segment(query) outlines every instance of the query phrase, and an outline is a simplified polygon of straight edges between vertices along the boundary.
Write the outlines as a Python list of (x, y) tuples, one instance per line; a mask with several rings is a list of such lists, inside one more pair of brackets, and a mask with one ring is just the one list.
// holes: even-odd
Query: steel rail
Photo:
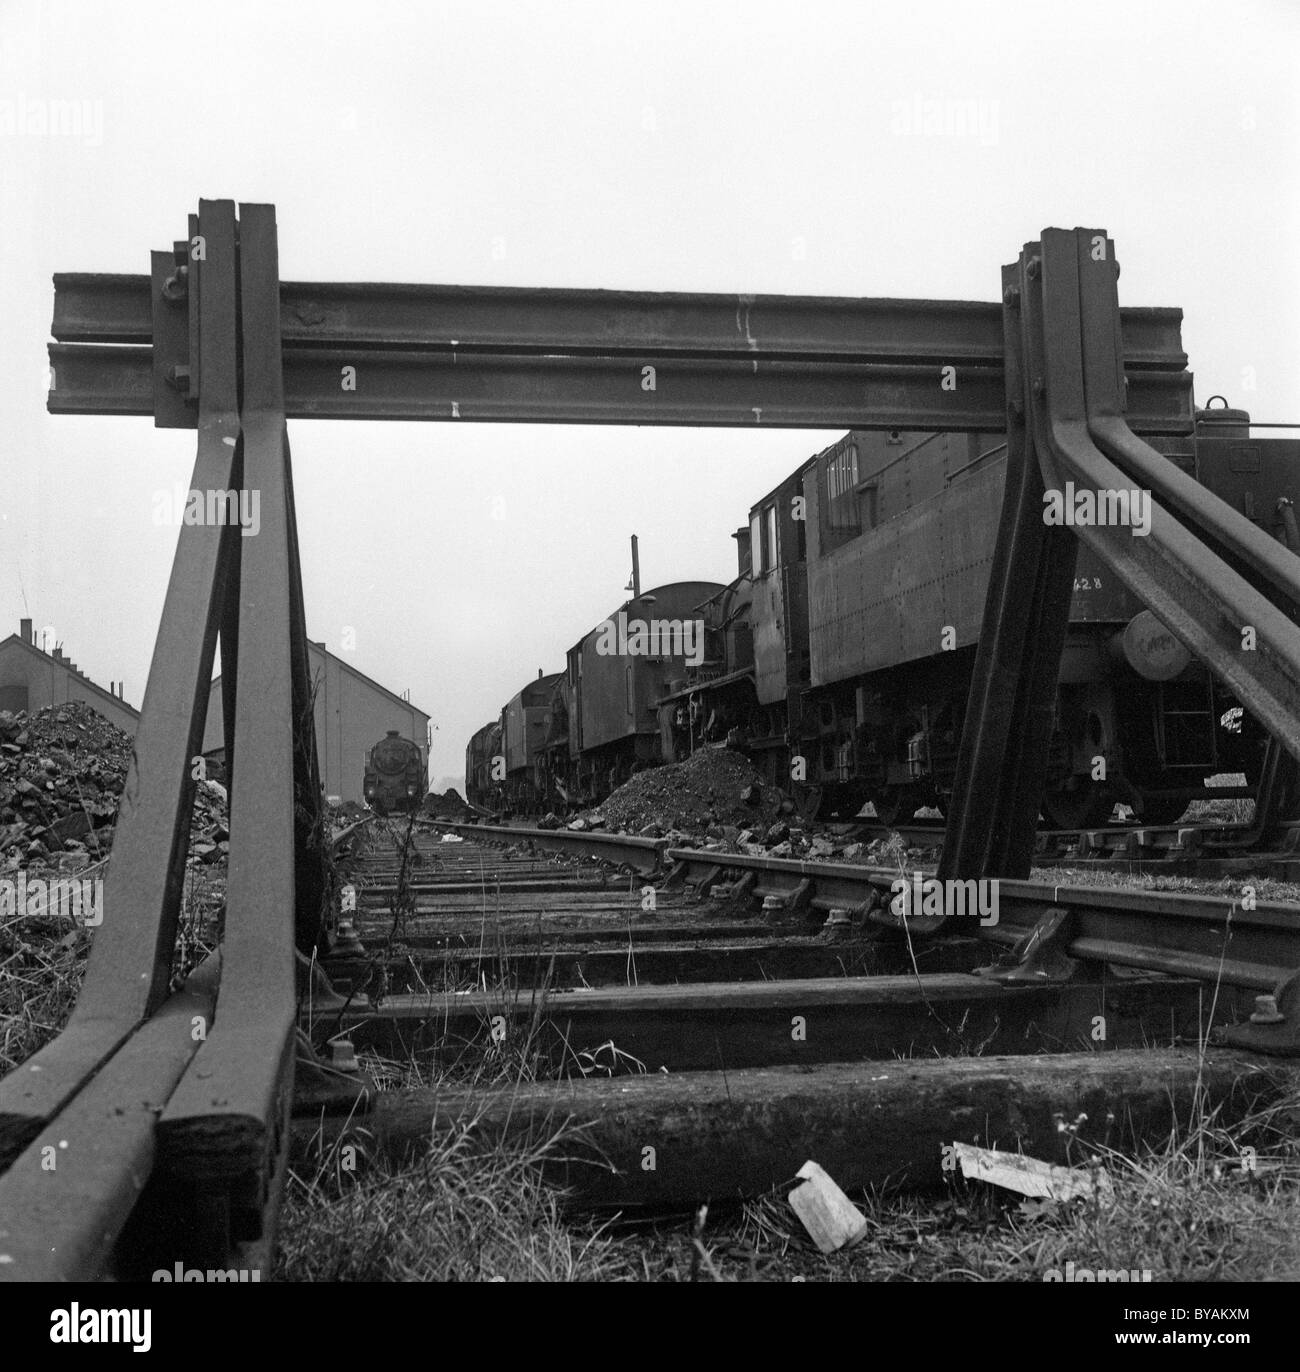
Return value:
[[(1176, 513), (1239, 560), (1241, 566), (1258, 574), (1293, 606), (1300, 606), (1300, 558), (1235, 508), (1220, 499), (1189, 474), (1137, 438), (1124, 417), (1121, 348), (1115, 336), (1115, 317), (1119, 311), (1117, 271), (1098, 271), (1082, 238), (1075, 242), (1079, 273), (1081, 344), (1087, 395), (1088, 431), (1097, 447), (1127, 475), (1167, 503)], [(1106, 239), (1108, 260), (1115, 261), (1114, 242)]]
[[(243, 206), (237, 228), (234, 202), (202, 202), (190, 233), (202, 233), (207, 253), (189, 282), (189, 358), (202, 373), (194, 483), (198, 488), (257, 489), (262, 496), (259, 536), (243, 541), (238, 526), (192, 525), (181, 533), (119, 817), (100, 927), (83, 988), (67, 1028), (0, 1084), (0, 1280), (88, 1279), (138, 1274), (151, 1260), (199, 1259), (225, 1267), (234, 1253), (260, 1268), (269, 1260), (286, 1159), (296, 1039), (295, 933), (313, 949), (323, 934), (318, 867), (323, 843), (313, 749), (299, 727), (308, 698), (297, 547), (279, 366), (274, 215), (270, 207)], [(222, 949), (168, 999), (194, 789), (192, 762), (200, 743), (218, 631), (236, 702), (226, 722), (232, 757), (230, 874)]]
[[(185, 528), (177, 546), (130, 763), (121, 798), (113, 849), (105, 881), (103, 922), (95, 937), (85, 979), (69, 1022), (60, 1035), (0, 1083), (0, 1167), (30, 1140), (101, 1064), (162, 1001), (170, 973), (194, 790), (190, 762), (200, 751), (224, 587), (239, 530), (197, 525)], [(196, 489), (229, 489), (239, 484), (236, 451), (239, 426), (236, 368), (233, 259), (215, 260), (203, 286), (203, 346), (209, 359), (208, 383), (200, 405), (197, 457), (191, 481)], [(204, 230), (213, 242), (234, 239), (234, 209), (228, 201), (206, 206)]]
[[(949, 919), (945, 932), (967, 932), (994, 943), (1019, 944), (1048, 910), (1063, 909), (1076, 919), (1066, 951), (1076, 957), (1201, 978), (1251, 990), (1272, 991), (1300, 969), (1300, 904), (1259, 901), (1244, 909), (1241, 899), (1118, 887), (1059, 885), (1039, 880), (998, 880), (998, 924), (985, 928)], [(708, 850), (668, 848), (666, 860), (683, 865), (678, 878), (690, 882), (721, 880), (712, 873), (754, 874), (753, 897), (799, 895), (800, 903), (817, 910), (842, 909), (864, 911), (873, 921), (894, 929), (917, 928), (923, 921), (895, 917), (883, 897), (897, 893), (896, 882), (911, 878), (896, 869), (759, 857)]]
[(241, 408), (245, 484), (261, 491), (262, 527), (242, 548), (236, 736), (240, 753), (231, 791), (229, 868), (222, 985), (216, 1023), (159, 1118), (160, 1163), (168, 1173), (190, 1177), (210, 1196), (205, 1212), (214, 1230), (202, 1238), (218, 1261), (240, 1243), (265, 1241), (264, 1223), (274, 1224), (273, 1192), (279, 1172), (292, 1090), (295, 1034), (295, 764), (291, 643), (283, 628), (291, 622), (291, 508), (288, 496), (288, 454), (279, 366), (280, 351), (273, 300), (277, 269), (274, 211), (269, 205), (240, 205), (239, 266), (244, 391)]
[(543, 851), (571, 855), (628, 866), (642, 872), (653, 872), (661, 866), (668, 845), (666, 840), (639, 836), (585, 831), (528, 829), (432, 820), (421, 822), (425, 826), (472, 836), (479, 836), (505, 843), (527, 843)]
[[(940, 876), (1024, 877), (1031, 867), (1033, 834), (1046, 773), (1060, 663), (1078, 545), (1083, 542), (1293, 754), (1300, 753), (1300, 631), (1290, 613), (1297, 584), (1294, 558), (1242, 523), (1209, 492), (1192, 493), (1151, 464), (1173, 467), (1136, 440), (1124, 395), (1113, 243), (1099, 230), (1045, 230), (1003, 274), (1009, 451), (1008, 478), (961, 744)], [(1134, 481), (1155, 474), (1148, 529), (1090, 519), (1045, 526), (1048, 493), (1067, 501), (1069, 487), (1095, 495), (1133, 491)], [(1265, 583), (1262, 592), (1241, 576), (1242, 569)]]
[[(1151, 500), (1149, 535), (1136, 537), (1132, 527), (1097, 523), (1077, 525), (1075, 532), (1142, 602), (1257, 716), (1293, 755), (1300, 756), (1300, 630), (1293, 619), (1240, 575), (1158, 501)], [(1030, 332), (1042, 331), (1046, 374), (1033, 406), (1035, 441), (1046, 489), (1064, 491), (1067, 479), (1081, 489), (1098, 492), (1130, 490), (1130, 477), (1095, 446), (1090, 430), (1095, 412), (1110, 443), (1134, 456), (1142, 447), (1132, 435), (1122, 443), (1117, 362), (1095, 343), (1086, 353), (1081, 348), (1081, 296), (1113, 284), (1113, 257), (1095, 261), (1082, 250), (1086, 235), (1047, 231), (1041, 243), (1042, 269), (1030, 280), (1026, 316)], [(1233, 550), (1257, 560), (1260, 571), (1271, 577), (1274, 563), (1259, 557), (1256, 543), (1237, 543), (1233, 523), (1214, 509), (1223, 504), (1204, 491), (1199, 505)], [(1286, 591), (1295, 583), (1286, 564), (1278, 563), (1279, 590)], [(1243, 628), (1255, 630), (1257, 647), (1243, 651)], [(1291, 564), (1298, 560), (1278, 547)]]
[[(387, 349), (366, 353), (285, 347), (283, 359), (287, 418), (530, 423), (639, 424), (716, 427), (891, 428), (901, 425), (937, 431), (1004, 432), (1005, 424), (1004, 376), (998, 366), (957, 367), (954, 390), (945, 389), (938, 365), (655, 357), (632, 361), (607, 357), (444, 354)], [(155, 416), (163, 427), (193, 426), (192, 413), (177, 394), (158, 390), (155, 351), (148, 347), (50, 343), (51, 384), (47, 405), (51, 413)], [(1130, 372), (1131, 421), (1144, 434), (1182, 435), (1192, 430), (1191, 377), (1186, 373), (1147, 369)], [(647, 388), (646, 368), (654, 368), (654, 390)]]
[[(286, 348), (301, 345), (356, 351), (371, 349), (560, 354), (688, 356), (769, 360), (935, 362), (942, 364), (1000, 364), (1002, 356), (1001, 306), (984, 302), (435, 285), (281, 282), (280, 329)], [(63, 343), (149, 344), (154, 341), (150, 279), (142, 275), (56, 273), (53, 337)], [(1135, 367), (1186, 368), (1180, 335), (1182, 311), (1175, 308), (1127, 308), (1122, 312), (1126, 361)]]
[(28, 1145), (0, 1178), (0, 1282), (93, 1281), (111, 1267), (114, 1247), (150, 1177), (156, 1154), (156, 1118), (199, 1046), (192, 1032), (195, 1022), (211, 1023), (219, 976), (219, 959), (213, 954), (188, 980), (100, 1069), (91, 1081)]
[[(1016, 944), (1030, 932), (1047, 908), (1062, 908), (1079, 917), (1071, 955), (1212, 980), (1221, 975), (1226, 984), (1268, 991), (1300, 968), (1300, 904), (1260, 901), (1245, 910), (1240, 899), (1111, 887), (1010, 879), (998, 881), (999, 924), (977, 932), (987, 941)], [(558, 853), (619, 863), (637, 853), (643, 865), (655, 858), (681, 867), (676, 878), (697, 885), (754, 875), (749, 895), (799, 896), (799, 905), (819, 910), (865, 910), (874, 921), (896, 929), (904, 926), (880, 897), (896, 894), (897, 868), (767, 857), (713, 850), (668, 847), (664, 840), (559, 830), (523, 830), (439, 822), (438, 827), (479, 835), (500, 843), (527, 842)], [(927, 920), (910, 919), (906, 926), (919, 933), (930, 927)], [(1233, 957), (1219, 965), (1229, 946)]]

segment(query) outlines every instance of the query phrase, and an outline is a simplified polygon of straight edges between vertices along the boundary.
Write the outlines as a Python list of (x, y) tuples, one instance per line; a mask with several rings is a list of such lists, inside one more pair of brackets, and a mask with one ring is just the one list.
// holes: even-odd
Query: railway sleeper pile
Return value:
[[(347, 1039), (368, 1063), (416, 1064), (438, 1087), (378, 1090), (361, 1075), (325, 1091), (301, 1085), (293, 1145), (302, 1162), (337, 1142), (408, 1158), (437, 1130), (470, 1124), (480, 1134), (548, 1133), (567, 1120), (583, 1129), (551, 1171), (580, 1204), (653, 1207), (763, 1193), (815, 1159), (844, 1187), (892, 1184), (921, 1190), (942, 1187), (951, 1144), (962, 1141), (1076, 1165), (1092, 1144), (1134, 1149), (1188, 1118), (1196, 1095), (1228, 1119), (1277, 1090), (1294, 1044), (1295, 907), (1239, 910), (1225, 945), (1229, 901), (1005, 882), (999, 924), (920, 938), (888, 925), (888, 873), (842, 864), (774, 860), (743, 853), (678, 849), (648, 837), (420, 825), (404, 860), (400, 823), (375, 831), (354, 875), (358, 943), (328, 967), (340, 999), (313, 1007), (302, 1025), (318, 1044)], [(1212, 1009), (1214, 1025), (1239, 1024), (1203, 1052)], [(1215, 993), (1209, 971), (1215, 960), (1229, 969)]]

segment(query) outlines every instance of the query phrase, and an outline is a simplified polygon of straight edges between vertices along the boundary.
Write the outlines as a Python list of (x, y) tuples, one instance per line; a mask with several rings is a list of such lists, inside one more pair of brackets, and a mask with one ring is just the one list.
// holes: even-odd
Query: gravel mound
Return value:
[(459, 819), (469, 815), (468, 804), (455, 788), (451, 787), (444, 793), (440, 794), (434, 791), (428, 793), (423, 808), (426, 813), (436, 818)]
[[(37, 864), (72, 865), (105, 857), (111, 846), (120, 795), (132, 757), (133, 739), (82, 701), (32, 712), (0, 712), (0, 871)], [(225, 787), (206, 780), (197, 784), (191, 831), (191, 856), (205, 862), (216, 862), (228, 852), (227, 801)]]
[(753, 829), (768, 827), (780, 812), (785, 796), (776, 788), (769, 787), (745, 757), (729, 749), (700, 749), (687, 760), (639, 772), (609, 796), (602, 805), (580, 817), (592, 828), (603, 818), (606, 829), (640, 833), (648, 829), (661, 831), (703, 829), (713, 825)]

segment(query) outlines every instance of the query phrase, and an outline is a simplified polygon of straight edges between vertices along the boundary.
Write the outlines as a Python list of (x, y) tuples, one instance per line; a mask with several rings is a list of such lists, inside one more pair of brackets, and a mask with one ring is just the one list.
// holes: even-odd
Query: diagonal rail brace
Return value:
[[(1300, 560), (1135, 437), (1125, 420), (1114, 249), (1104, 232), (1046, 230), (1004, 277), (1006, 308), (1020, 307), (1019, 356), (1009, 327), (1007, 368), (1010, 450), (1007, 488), (966, 718), (940, 876), (1023, 877), (1029, 872), (1037, 807), (1046, 775), (1052, 709), (1069, 602), (1073, 547), (1080, 538), (1294, 754), (1300, 753), (1300, 633), (1292, 608), (1300, 601)], [(1046, 492), (1068, 493), (1071, 488), (1096, 494), (1125, 491), (1151, 502), (1149, 534), (1128, 523), (1044, 527)], [(1019, 415), (1024, 414), (1035, 473), (1028, 472), (1021, 456)]]

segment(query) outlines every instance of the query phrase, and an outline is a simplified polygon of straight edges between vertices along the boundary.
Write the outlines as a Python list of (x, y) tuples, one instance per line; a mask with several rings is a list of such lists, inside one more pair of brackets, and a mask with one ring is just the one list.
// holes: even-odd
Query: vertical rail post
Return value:
[(284, 1165), (295, 1047), (295, 788), (302, 778), (296, 765), (292, 638), (296, 549), (288, 487), (274, 211), (269, 205), (240, 206), (239, 275), (244, 479), (249, 505), (256, 494), (260, 528), (241, 539), (238, 683), (236, 741), (240, 757), (230, 798), (230, 851), (222, 977), (215, 1023), (158, 1121), (162, 1165), (172, 1177), (192, 1177), (196, 1183), (194, 1220), (202, 1256), (224, 1259), (244, 1246), (266, 1253), (272, 1238)]
[[(1077, 539), (1069, 529), (1044, 524), (1041, 421), (1035, 413), (1045, 389), (1045, 340), (1040, 320), (1043, 262), (1039, 244), (1030, 243), (1003, 273), (1005, 368), (1008, 412), (1007, 482), (957, 764), (957, 774), (939, 871), (940, 878), (1028, 877), (1039, 803), (1046, 774), (1057, 681), (1073, 586)], [(1068, 315), (1051, 323), (1057, 346), (1067, 346), (1073, 324)], [(1076, 306), (1073, 321), (1076, 352), (1078, 319)]]

